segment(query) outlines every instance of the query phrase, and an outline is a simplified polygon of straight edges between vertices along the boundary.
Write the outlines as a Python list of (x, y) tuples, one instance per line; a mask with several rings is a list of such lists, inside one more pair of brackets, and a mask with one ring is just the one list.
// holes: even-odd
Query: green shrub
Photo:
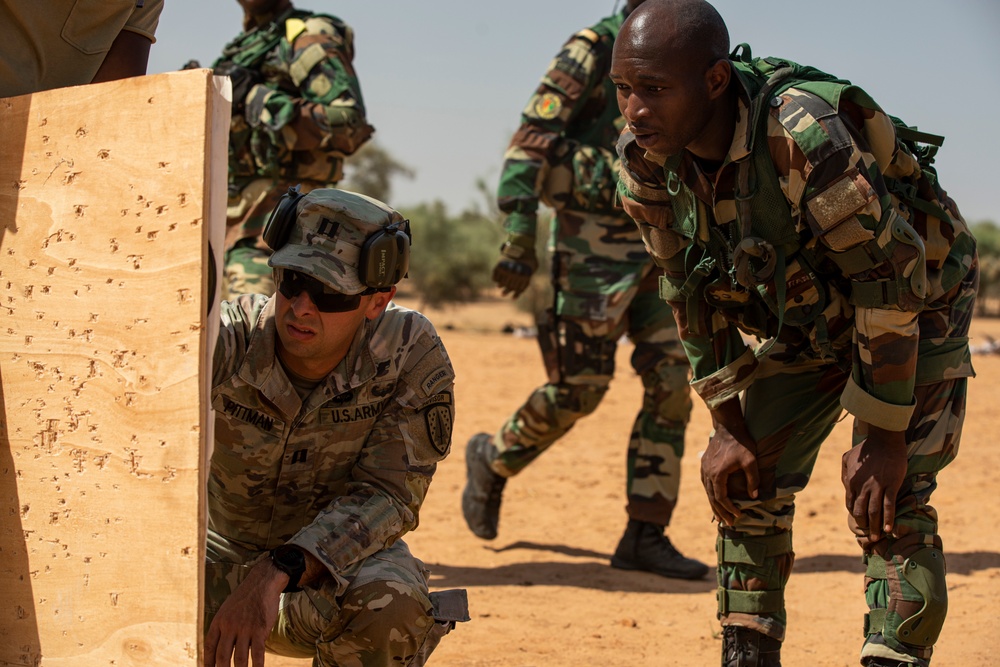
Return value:
[(491, 274), (503, 236), (494, 220), (476, 210), (466, 211), (455, 217), (450, 217), (442, 201), (399, 210), (410, 222), (413, 239), (408, 281), (424, 305), (435, 306), (474, 300), (492, 286)]
[(996, 315), (1000, 309), (997, 304), (1000, 300), (1000, 228), (990, 221), (982, 221), (969, 226), (977, 240), (977, 248), (980, 261), (980, 284), (975, 313), (981, 315)]

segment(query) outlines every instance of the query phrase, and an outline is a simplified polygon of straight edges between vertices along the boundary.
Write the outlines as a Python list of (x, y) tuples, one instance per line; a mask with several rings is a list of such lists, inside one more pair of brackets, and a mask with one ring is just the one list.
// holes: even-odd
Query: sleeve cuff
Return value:
[(719, 370), (704, 378), (696, 380), (691, 383), (692, 388), (698, 393), (710, 409), (715, 409), (727, 401), (735, 397), (752, 383), (757, 373), (759, 363), (752, 349), (746, 348), (745, 352), (738, 359)]
[(328, 573), (335, 583), (338, 595), (344, 594), (351, 582), (343, 576), (333, 567), (327, 562), (314, 542), (303, 538), (301, 532), (286, 543), (295, 546), (310, 554), (326, 567)]
[(842, 407), (858, 419), (874, 426), (890, 431), (906, 431), (915, 408), (915, 401), (908, 405), (898, 405), (885, 402), (869, 394), (857, 384), (853, 377), (849, 377), (847, 383), (840, 400)]

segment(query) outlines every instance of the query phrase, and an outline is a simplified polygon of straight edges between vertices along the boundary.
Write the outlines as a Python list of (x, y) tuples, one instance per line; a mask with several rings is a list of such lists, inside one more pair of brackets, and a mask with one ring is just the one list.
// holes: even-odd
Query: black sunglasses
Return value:
[(327, 313), (352, 311), (358, 308), (361, 302), (362, 294), (350, 295), (335, 291), (318, 280), (298, 271), (279, 268), (274, 271), (277, 290), (287, 299), (291, 300), (303, 292), (307, 293), (318, 311)]

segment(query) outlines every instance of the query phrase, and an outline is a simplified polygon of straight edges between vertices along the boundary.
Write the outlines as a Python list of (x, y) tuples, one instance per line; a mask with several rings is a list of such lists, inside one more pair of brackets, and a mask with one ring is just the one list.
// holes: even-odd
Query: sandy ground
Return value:
[[(493, 432), (544, 377), (535, 340), (501, 334), (503, 324), (528, 325), (531, 318), (504, 301), (494, 300), (453, 309), (425, 311), (438, 328), (457, 370), (457, 411), (452, 452), (440, 466), (421, 513), (421, 526), (405, 539), (432, 570), (432, 589), (467, 588), (473, 621), (458, 626), (439, 646), (430, 663), (439, 667), (718, 666), (721, 643), (716, 613), (714, 577), (691, 583), (609, 568), (608, 560), (624, 528), (624, 464), (626, 441), (641, 393), (641, 383), (628, 364), (629, 344), (618, 350), (618, 374), (599, 409), (506, 486), (498, 539), (486, 543), (469, 533), (460, 513), (460, 497), (465, 482), (464, 449), (467, 438), (479, 431)], [(979, 376), (971, 384), (969, 410), (959, 458), (941, 474), (933, 502), (939, 513), (949, 572), (950, 611), (932, 663), (940, 667), (983, 667), (1000, 665), (997, 612), (1000, 608), (1000, 537), (995, 510), (990, 507), (998, 489), (1000, 414), (992, 402), (1000, 385), (1000, 355), (978, 355), (974, 361)], [(787, 591), (789, 626), (782, 657), (784, 666), (843, 667), (857, 665), (862, 636), (863, 572), (859, 549), (846, 525), (839, 457), (850, 443), (850, 423), (840, 423), (820, 454), (810, 485), (798, 498), (795, 534), (796, 563)], [(705, 407), (696, 400), (684, 458), (680, 502), (668, 535), (685, 554), (714, 564), (715, 527), (698, 476), (699, 456), (707, 441), (711, 423)], [(974, 323), (974, 345), (1000, 334), (1000, 320), (981, 320)], [(268, 657), (272, 667), (298, 667), (309, 663)]]

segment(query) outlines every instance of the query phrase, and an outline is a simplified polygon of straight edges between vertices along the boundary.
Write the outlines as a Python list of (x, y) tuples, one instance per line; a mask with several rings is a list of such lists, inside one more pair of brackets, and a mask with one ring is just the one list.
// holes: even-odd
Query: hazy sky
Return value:
[[(503, 154), (523, 107), (554, 54), (571, 34), (613, 12), (615, 0), (347, 0), (343, 1), (299, 0), (296, 6), (337, 15), (355, 28), (356, 66), (375, 139), (418, 174), (413, 180), (396, 180), (392, 204), (397, 207), (440, 198), (453, 213), (480, 199), (474, 184), (481, 177), (494, 190)], [(987, 0), (848, 0), (821, 2), (817, 0), (718, 0), (714, 3), (728, 24), (732, 43), (749, 42), (755, 56), (775, 55), (818, 67), (864, 87), (888, 112), (923, 130), (948, 137), (936, 160), (942, 182), (970, 221), (992, 219), (1000, 223), (1000, 206), (992, 196), (1000, 190), (1000, 49), (1000, 1)], [(149, 63), (150, 74), (178, 69), (191, 58), (209, 66), (227, 42), (240, 31), (242, 11), (235, 0), (166, 0)]]

